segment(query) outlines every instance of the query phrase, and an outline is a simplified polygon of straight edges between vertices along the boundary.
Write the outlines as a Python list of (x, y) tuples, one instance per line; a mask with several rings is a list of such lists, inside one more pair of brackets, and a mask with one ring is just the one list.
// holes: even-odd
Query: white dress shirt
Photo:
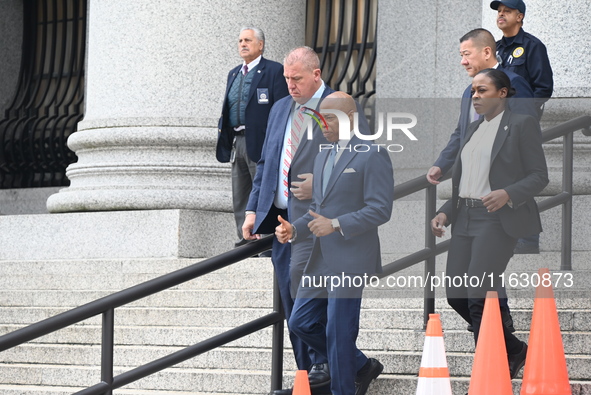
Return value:
[[(288, 145), (288, 139), (290, 138), (292, 125), (293, 114), (298, 111), (301, 106), (304, 106), (309, 108), (316, 109), (319, 101), (321, 99), (325, 89), (325, 85), (323, 81), (320, 87), (308, 101), (302, 105), (297, 104), (293, 107), (288, 119), (284, 133), (284, 138), (282, 147), (282, 151), (280, 159), (278, 183), (274, 201), (274, 205), (278, 208), (287, 210), (288, 200), (284, 193), (283, 193), (286, 188), (283, 183), (284, 177), (282, 173), (283, 165), (286, 158), (286, 148)], [(291, 177), (295, 179), (298, 176), (292, 173)], [(302, 139), (307, 138), (303, 134)]]
[(461, 153), (462, 171), (459, 188), (459, 197), (466, 198), (480, 199), (491, 192), (489, 178), (492, 148), (504, 111), (488, 122), (485, 118), (470, 139), (465, 145)]

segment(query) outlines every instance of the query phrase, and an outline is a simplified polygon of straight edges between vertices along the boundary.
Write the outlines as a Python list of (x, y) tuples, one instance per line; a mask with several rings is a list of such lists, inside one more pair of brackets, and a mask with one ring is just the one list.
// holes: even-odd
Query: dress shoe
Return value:
[[(326, 362), (321, 364), (313, 364), (308, 374), (308, 378), (312, 395), (319, 395), (330, 394), (330, 377), (328, 365)], [(275, 390), (271, 395), (291, 395), (294, 388), (289, 388), (287, 389)]]
[(528, 346), (525, 342), (522, 342), (522, 349), (519, 353), (515, 354), (509, 354), (508, 357), (511, 379), (514, 379), (525, 364)]
[(377, 360), (373, 358), (369, 358), (367, 362), (361, 370), (357, 374), (355, 381), (355, 395), (365, 395), (367, 391), (372, 380), (376, 378), (380, 375), (384, 368), (384, 366)]
[(330, 383), (330, 375), (328, 365), (326, 362), (321, 364), (313, 364), (308, 374), (309, 383), (311, 388), (323, 386)]

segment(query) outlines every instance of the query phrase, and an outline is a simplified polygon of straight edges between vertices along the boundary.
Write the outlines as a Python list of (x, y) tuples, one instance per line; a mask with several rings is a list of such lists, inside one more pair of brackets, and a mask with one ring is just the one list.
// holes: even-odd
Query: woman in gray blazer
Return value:
[[(482, 116), (469, 126), (465, 142), (460, 149), (452, 173), (453, 190), (451, 199), (443, 205), (431, 223), (432, 232), (439, 237), (443, 236), (445, 226), (452, 225), (452, 233), (445, 275), (458, 280), (446, 285), (448, 303), (474, 328), (474, 338), (477, 343), (486, 292), (498, 289), (503, 274), (511, 257), (518, 238), (541, 232), (541, 223), (537, 206), (534, 198), (548, 183), (547, 167), (543, 150), (539, 122), (531, 116), (512, 113), (506, 106), (507, 99), (515, 93), (507, 76), (502, 70), (484, 69), (473, 78), (472, 99), (475, 112)], [(525, 363), (527, 345), (514, 336), (508, 328), (504, 327), (504, 337), (509, 360), (510, 374), (513, 379)]]

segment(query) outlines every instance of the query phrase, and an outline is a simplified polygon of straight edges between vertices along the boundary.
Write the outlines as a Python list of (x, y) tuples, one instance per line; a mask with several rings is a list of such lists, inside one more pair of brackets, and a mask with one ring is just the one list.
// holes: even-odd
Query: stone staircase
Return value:
[[(253, 258), (115, 311), (115, 374), (121, 373), (270, 312), (272, 303), (272, 270), (269, 258)], [(196, 262), (188, 259), (127, 259), (125, 260), (0, 262), (0, 335), (74, 307)], [(62, 395), (70, 394), (100, 381), (100, 317), (96, 317), (0, 354), (0, 394)], [(393, 289), (385, 286), (367, 290), (364, 298), (358, 346), (370, 356), (379, 358), (386, 370), (370, 388), (369, 394), (414, 394), (424, 339), (422, 328), (422, 291), (412, 287)], [(115, 394), (155, 394), (170, 395), (193, 394), (266, 394), (270, 388), (271, 332), (269, 328), (117, 390)], [(561, 283), (555, 290), (573, 395), (591, 394), (591, 300), (587, 285), (591, 279), (591, 272), (586, 263), (590, 261), (591, 252), (574, 252), (574, 285), (568, 288)], [(441, 316), (454, 393), (461, 394), (467, 392), (473, 356), (473, 342), (464, 322), (449, 308), (443, 298), (439, 297), (435, 308)], [(510, 301), (518, 337), (527, 341), (533, 294), (532, 288), (510, 289)], [(560, 257), (555, 251), (533, 256), (514, 256), (509, 269), (515, 273), (535, 273), (540, 266), (558, 270)], [(284, 360), (285, 376), (284, 385), (290, 385), (295, 367), (290, 350), (286, 350)], [(422, 264), (395, 275), (421, 275)], [(438, 258), (437, 271), (443, 270), (445, 255)], [(520, 380), (513, 380), (515, 393), (519, 392)]]

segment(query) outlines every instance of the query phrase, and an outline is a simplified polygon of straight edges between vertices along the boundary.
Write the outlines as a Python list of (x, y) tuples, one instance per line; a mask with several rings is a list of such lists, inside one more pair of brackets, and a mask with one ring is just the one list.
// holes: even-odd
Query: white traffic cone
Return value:
[(451, 382), (445, 352), (441, 322), (438, 314), (430, 314), (427, 326), (425, 341), (419, 373), (416, 395), (451, 395)]

